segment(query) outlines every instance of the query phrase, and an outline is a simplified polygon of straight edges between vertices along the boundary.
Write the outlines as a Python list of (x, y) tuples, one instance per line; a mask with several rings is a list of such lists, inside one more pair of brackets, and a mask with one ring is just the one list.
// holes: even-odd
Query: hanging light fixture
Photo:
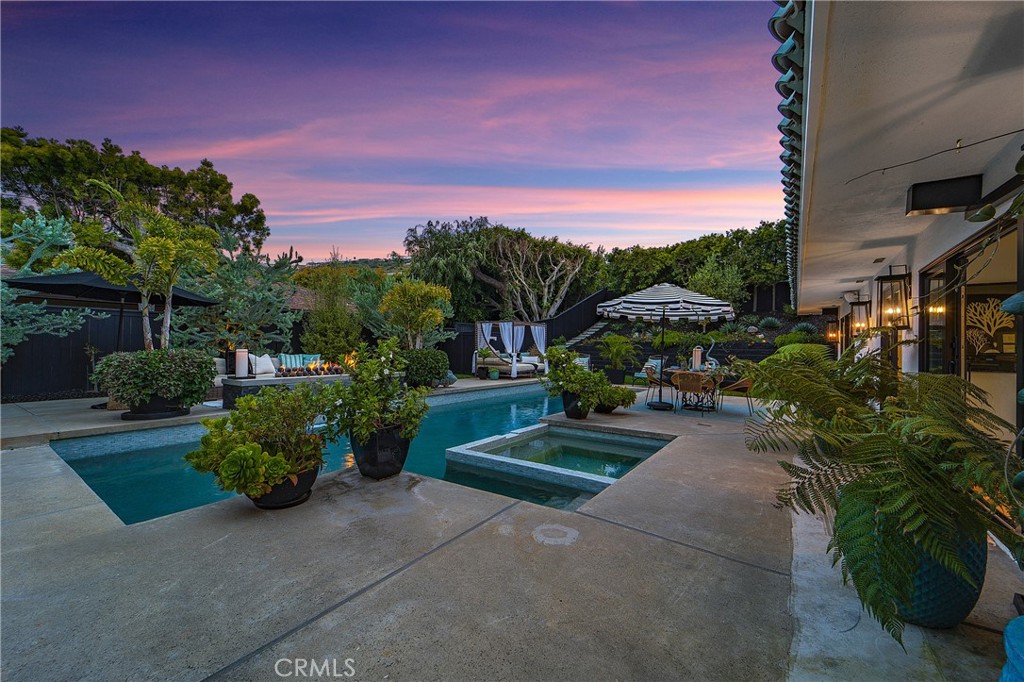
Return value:
[[(877, 299), (879, 303), (878, 310), (878, 326), (896, 329), (910, 329), (910, 321), (909, 305), (910, 295), (910, 274), (906, 265), (889, 266), (889, 275), (877, 277), (876, 281), (878, 286)], [(903, 273), (893, 273), (894, 268), (903, 268)]]

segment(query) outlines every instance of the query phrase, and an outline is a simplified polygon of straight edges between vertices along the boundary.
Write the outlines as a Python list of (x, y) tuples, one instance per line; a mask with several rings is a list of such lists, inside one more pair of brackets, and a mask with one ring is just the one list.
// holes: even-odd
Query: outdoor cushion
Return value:
[(279, 357), (282, 367), (289, 368), (295, 368), (304, 367), (306, 363), (303, 360), (304, 356), (301, 354), (285, 354), (281, 353)]
[(252, 370), (255, 375), (272, 375), (276, 374), (276, 369), (269, 354), (265, 354), (261, 356), (250, 356), (250, 365)]
[(215, 370), (215, 375), (227, 375), (226, 364), (226, 360), (223, 358), (214, 358)]
[(318, 363), (321, 361), (321, 354), (306, 354), (302, 356), (303, 358), (303, 366), (308, 366), (309, 364)]

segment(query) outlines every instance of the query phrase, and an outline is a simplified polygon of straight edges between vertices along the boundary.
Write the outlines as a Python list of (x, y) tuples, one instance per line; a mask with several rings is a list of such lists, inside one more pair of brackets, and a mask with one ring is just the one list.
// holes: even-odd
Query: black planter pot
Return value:
[(617, 405), (608, 406), (599, 404), (595, 408), (595, 412), (602, 414), (610, 414), (616, 409)]
[(478, 367), (476, 373), (477, 377), (482, 380), (488, 379), (488, 367)]
[(605, 367), (603, 370), (610, 383), (622, 385), (625, 380), (625, 369), (613, 369), (609, 367)]
[(287, 478), (279, 484), (272, 486), (271, 491), (258, 498), (250, 498), (255, 506), (261, 509), (269, 510), (282, 509), (299, 505), (308, 500), (312, 493), (311, 489), (319, 474), (319, 466), (314, 469), (297, 474), (297, 483), (292, 483), (291, 479)]
[(180, 400), (171, 400), (155, 395), (147, 402), (132, 408), (127, 412), (121, 414), (121, 420), (154, 420), (186, 415), (190, 413), (190, 407), (182, 407)]
[(581, 395), (566, 392), (562, 391), (562, 396), (565, 415), (569, 418), (574, 419), (585, 419), (589, 413), (589, 408), (584, 410), (580, 406)]
[(379, 431), (372, 435), (366, 443), (359, 443), (350, 432), (349, 437), (352, 446), (355, 459), (360, 472), (364, 476), (378, 480), (398, 474), (402, 471), (407, 457), (411, 441), (400, 436), (401, 427), (393, 426)]

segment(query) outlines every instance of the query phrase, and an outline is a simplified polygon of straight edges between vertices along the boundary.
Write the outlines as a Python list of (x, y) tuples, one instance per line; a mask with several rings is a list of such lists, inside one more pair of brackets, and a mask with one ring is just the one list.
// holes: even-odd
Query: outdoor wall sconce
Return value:
[(850, 302), (851, 310), (851, 331), (854, 336), (860, 335), (871, 328), (871, 300), (865, 301)]
[[(900, 330), (910, 328), (910, 313), (909, 309), (910, 295), (910, 275), (907, 265), (898, 266), (889, 266), (889, 275), (877, 277), (876, 281), (878, 286), (877, 299), (879, 303), (878, 310), (878, 326)], [(905, 272), (896, 274), (892, 270), (902, 268)]]
[(825, 333), (826, 341), (831, 344), (839, 344), (841, 339), (840, 336), (840, 325), (838, 320), (830, 320), (826, 322)]
[(964, 210), (978, 203), (982, 196), (982, 175), (967, 176), (914, 184), (907, 190), (906, 216), (935, 215), (946, 214)]

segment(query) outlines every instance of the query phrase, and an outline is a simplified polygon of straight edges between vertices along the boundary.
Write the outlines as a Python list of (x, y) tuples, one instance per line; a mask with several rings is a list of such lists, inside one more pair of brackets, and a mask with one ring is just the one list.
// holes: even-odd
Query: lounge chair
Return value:
[[(500, 376), (505, 376), (510, 377), (512, 373), (512, 364), (510, 359), (503, 357), (496, 353), (487, 358), (477, 358), (477, 367), (497, 368)], [(542, 363), (524, 362), (521, 361), (517, 363), (517, 376), (521, 377), (526, 376), (535, 376)]]

